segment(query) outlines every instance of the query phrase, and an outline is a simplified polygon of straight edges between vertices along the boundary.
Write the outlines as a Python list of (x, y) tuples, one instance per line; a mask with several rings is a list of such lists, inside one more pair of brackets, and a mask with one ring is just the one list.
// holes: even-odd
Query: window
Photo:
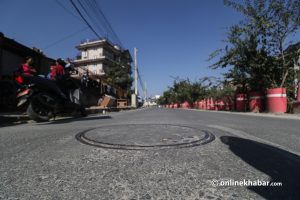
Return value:
[(87, 51), (83, 51), (82, 53), (82, 57), (85, 58), (89, 57), (88, 56), (88, 52)]

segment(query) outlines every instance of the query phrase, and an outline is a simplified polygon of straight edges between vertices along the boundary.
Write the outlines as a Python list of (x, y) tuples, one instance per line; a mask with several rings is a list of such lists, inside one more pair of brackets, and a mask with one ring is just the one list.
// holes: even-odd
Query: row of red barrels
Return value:
[(286, 88), (277, 88), (273, 89), (268, 89), (265, 95), (259, 92), (251, 92), (247, 95), (242, 93), (236, 94), (235, 97), (227, 96), (220, 98), (215, 99), (209, 98), (202, 99), (193, 103), (191, 106), (187, 101), (180, 104), (170, 104), (164, 106), (170, 108), (185, 108), (183, 109), (193, 108), (206, 110), (227, 111), (238, 111), (243, 112), (247, 111), (256, 112), (260, 112), (265, 111), (277, 113), (285, 113), (287, 110), (287, 105)]

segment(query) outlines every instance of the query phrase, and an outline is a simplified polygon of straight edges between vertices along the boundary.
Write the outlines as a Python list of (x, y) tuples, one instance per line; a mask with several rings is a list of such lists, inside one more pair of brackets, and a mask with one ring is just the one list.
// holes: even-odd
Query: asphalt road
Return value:
[[(157, 108), (152, 108), (101, 115), (95, 115), (84, 118), (62, 119), (46, 123), (29, 123), (10, 126), (9, 124), (0, 128), (0, 199), (134, 199), (300, 199), (300, 120), (274, 117), (252, 116), (228, 113), (186, 110), (180, 110)], [(274, 186), (263, 186), (268, 181)]]

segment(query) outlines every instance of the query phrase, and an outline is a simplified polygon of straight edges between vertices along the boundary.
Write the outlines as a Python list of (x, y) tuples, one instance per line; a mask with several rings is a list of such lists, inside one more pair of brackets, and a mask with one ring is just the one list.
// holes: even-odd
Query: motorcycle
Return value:
[(76, 81), (76, 80), (70, 77), (65, 77), (60, 80), (50, 80), (43, 77), (37, 76), (30, 76), (22, 74), (17, 74), (19, 75), (15, 75), (15, 81), (19, 88), (17, 92), (17, 106), (18, 108), (26, 110), (28, 116), (32, 119), (37, 122), (42, 122), (49, 121), (53, 117), (59, 114), (61, 115), (66, 114), (76, 114), (78, 113), (82, 116), (86, 116), (85, 108), (84, 107), (80, 100), (81, 89), (80, 85)]

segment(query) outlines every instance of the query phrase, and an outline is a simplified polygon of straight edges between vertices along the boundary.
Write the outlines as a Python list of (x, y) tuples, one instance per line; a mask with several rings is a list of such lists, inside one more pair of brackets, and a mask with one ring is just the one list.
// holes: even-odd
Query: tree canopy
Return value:
[(227, 35), (225, 47), (216, 51), (211, 54), (209, 59), (218, 59), (214, 64), (210, 66), (212, 69), (230, 67), (229, 71), (225, 74), (225, 78), (231, 80), (233, 84), (247, 87), (251, 90), (263, 90), (267, 88), (278, 87), (290, 87), (293, 81), (293, 65), (291, 56), (285, 50), (291, 43), (291, 37), (300, 27), (300, 0), (246, 0), (242, 1), (232, 0), (225, 0), (224, 4), (239, 12), (244, 16), (243, 20), (229, 28)]

